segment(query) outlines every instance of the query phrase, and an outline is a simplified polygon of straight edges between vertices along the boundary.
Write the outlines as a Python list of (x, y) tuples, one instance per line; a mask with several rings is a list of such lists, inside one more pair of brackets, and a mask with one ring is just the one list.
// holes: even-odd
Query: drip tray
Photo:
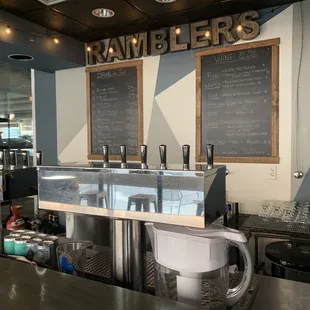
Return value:
[[(100, 247), (100, 251), (98, 252), (91, 250), (87, 250), (87, 258), (85, 268), (85, 276), (86, 278), (110, 284), (112, 283), (111, 279), (112, 261), (112, 254), (109, 248), (104, 247)], [(248, 310), (252, 305), (254, 301), (256, 294), (258, 290), (259, 280), (257, 275), (253, 275), (251, 283), (247, 292), (231, 310)], [(154, 266), (153, 253), (147, 251), (146, 258), (146, 284), (148, 293), (154, 292), (155, 288)], [(230, 287), (234, 287), (238, 285), (242, 278), (243, 274), (241, 271), (240, 273), (230, 274)]]

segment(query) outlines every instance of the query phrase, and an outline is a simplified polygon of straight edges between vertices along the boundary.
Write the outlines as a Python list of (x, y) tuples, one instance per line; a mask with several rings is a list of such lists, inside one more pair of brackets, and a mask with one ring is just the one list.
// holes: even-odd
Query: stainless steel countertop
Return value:
[[(198, 308), (148, 295), (138, 293), (124, 289), (52, 271), (7, 259), (0, 258), (0, 309), (23, 309), (58, 310), (62, 309), (71, 310), (81, 309), (122, 310), (162, 310), (167, 309), (194, 310)], [(303, 310), (310, 309), (310, 285), (308, 284), (268, 277), (260, 276), (259, 288), (251, 310)]]
[(101, 283), (76, 277), (41, 268), (37, 268), (31, 265), (7, 259), (0, 258), (0, 309), (55, 310), (74, 310), (81, 309), (94, 310), (98, 309), (103, 310), (161, 310), (167, 309), (176, 310), (192, 310), (199, 309), (187, 305), (164, 299), (143, 294)]
[(306, 310), (310, 309), (310, 284), (281, 279), (263, 276), (259, 276), (259, 286), (258, 291), (251, 310)]

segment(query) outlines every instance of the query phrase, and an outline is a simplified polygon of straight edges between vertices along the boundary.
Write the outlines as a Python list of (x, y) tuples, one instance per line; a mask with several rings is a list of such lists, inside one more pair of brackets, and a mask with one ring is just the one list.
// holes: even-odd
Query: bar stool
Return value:
[(107, 209), (109, 205), (108, 202), (107, 192), (103, 191), (101, 192), (94, 190), (90, 190), (88, 191), (82, 192), (80, 195), (80, 203), (83, 198), (85, 198), (87, 201), (87, 205), (90, 206), (94, 206), (103, 208), (104, 206), (103, 200), (105, 203)]
[(158, 213), (158, 209), (156, 200), (156, 196), (154, 195), (140, 194), (136, 194), (138, 195), (133, 195), (128, 198), (127, 212), (128, 211), (130, 211), (133, 204), (134, 205), (136, 206), (136, 211), (142, 212), (141, 211), (142, 207), (143, 208), (143, 212), (150, 212), (150, 204), (152, 203), (154, 204), (155, 212)]

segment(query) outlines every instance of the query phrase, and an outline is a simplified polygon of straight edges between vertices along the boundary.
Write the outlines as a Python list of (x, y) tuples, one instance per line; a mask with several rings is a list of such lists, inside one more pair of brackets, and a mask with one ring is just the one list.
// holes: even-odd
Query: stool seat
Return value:
[(150, 212), (150, 204), (152, 203), (154, 204), (155, 212), (157, 213), (158, 211), (156, 197), (156, 195), (142, 194), (137, 194), (129, 197), (128, 200), (127, 210), (130, 211), (133, 204), (134, 205), (136, 206), (136, 211), (142, 212), (141, 211), (143, 207), (143, 212)]
[(84, 191), (80, 193), (80, 199), (81, 201), (84, 196), (87, 200), (87, 205), (89, 206), (93, 206), (95, 203), (97, 208), (98, 207), (104, 208), (103, 201), (105, 201), (106, 208), (108, 208), (108, 201), (107, 192), (103, 191), (89, 190), (88, 191)]

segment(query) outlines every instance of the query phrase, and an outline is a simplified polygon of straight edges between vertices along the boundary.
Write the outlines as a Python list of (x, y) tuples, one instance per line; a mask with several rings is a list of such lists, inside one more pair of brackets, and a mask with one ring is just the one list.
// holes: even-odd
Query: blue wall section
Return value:
[(55, 74), (34, 70), (34, 90), (35, 94), (34, 99), (35, 104), (36, 146), (37, 150), (43, 151), (43, 165), (58, 165), (57, 148), (57, 131), (56, 108), (56, 97)]

